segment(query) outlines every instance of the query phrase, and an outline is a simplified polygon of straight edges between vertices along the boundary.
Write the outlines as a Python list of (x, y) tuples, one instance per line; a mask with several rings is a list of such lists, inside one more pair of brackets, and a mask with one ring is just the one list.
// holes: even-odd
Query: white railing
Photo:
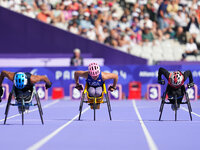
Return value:
[[(66, 67), (70, 66), (70, 58), (0, 58), (0, 67)], [(102, 58), (84, 58), (83, 61), (83, 66), (88, 66), (88, 64), (92, 62), (96, 62), (101, 66), (105, 65), (104, 64), (104, 59)]]

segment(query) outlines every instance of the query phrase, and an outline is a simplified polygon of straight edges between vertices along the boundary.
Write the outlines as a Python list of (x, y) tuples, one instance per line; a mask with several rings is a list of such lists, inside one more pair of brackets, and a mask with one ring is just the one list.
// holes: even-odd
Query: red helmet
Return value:
[(183, 74), (179, 71), (175, 71), (177, 72), (170, 73), (169, 79), (168, 82), (171, 86), (177, 88), (183, 85), (184, 83), (184, 78)]

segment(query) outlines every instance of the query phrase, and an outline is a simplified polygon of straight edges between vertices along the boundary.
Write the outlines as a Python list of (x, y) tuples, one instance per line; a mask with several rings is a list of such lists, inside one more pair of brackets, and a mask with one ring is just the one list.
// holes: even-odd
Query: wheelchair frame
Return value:
[[(166, 90), (163, 94), (162, 99), (159, 111), (160, 112), (159, 121), (161, 120), (163, 110), (164, 106), (164, 104), (172, 104), (170, 101), (168, 102), (165, 101), (165, 99), (169, 89), (169, 85), (168, 84)], [(183, 90), (184, 93), (183, 98), (185, 94), (186, 101), (184, 102), (179, 103), (181, 104), (187, 104), (188, 108), (188, 110), (190, 117), (191, 122), (192, 120), (192, 113), (191, 115), (192, 110), (188, 94), (186, 91), (184, 84), (183, 87), (184, 92)], [(175, 121), (177, 121), (177, 116), (178, 104), (178, 100), (177, 95), (173, 96), (175, 97), (175, 111), (174, 109), (175, 113)]]
[[(79, 119), (77, 120), (80, 120), (82, 112), (83, 104), (84, 103), (88, 103), (90, 106), (92, 110), (93, 108), (94, 112), (94, 122), (96, 119), (96, 110), (99, 104), (99, 108), (100, 106), (100, 104), (105, 103), (107, 103), (107, 106), (110, 120), (112, 120), (111, 113), (111, 107), (109, 98), (108, 93), (106, 89), (105, 82), (102, 87), (103, 87), (103, 91), (100, 97), (89, 97), (89, 94), (87, 90), (88, 89), (88, 85), (86, 82), (84, 90), (82, 94), (81, 100), (79, 108), (80, 113), (79, 114)], [(87, 95), (87, 100), (85, 100), (85, 96)], [(104, 95), (106, 100), (105, 102), (104, 100)]]
[[(39, 113), (41, 120), (42, 124), (44, 124), (43, 117), (43, 113), (40, 101), (39, 96), (36, 90), (35, 86), (33, 86), (33, 89), (31, 97), (29, 101), (27, 103), (27, 101), (25, 102), (24, 98), (21, 99), (21, 103), (16, 103), (17, 100), (15, 98), (15, 103), (11, 103), (12, 97), (13, 96), (15, 97), (16, 96), (15, 93), (15, 88), (14, 85), (9, 95), (7, 104), (5, 112), (5, 115), (4, 124), (6, 124), (7, 119), (10, 107), (11, 106), (21, 106), (22, 108), (22, 110), (25, 109), (25, 106), (38, 106)], [(24, 112), (23, 110), (22, 113), (22, 125), (24, 125)], [(34, 96), (37, 103), (35, 104), (32, 103), (32, 100)]]

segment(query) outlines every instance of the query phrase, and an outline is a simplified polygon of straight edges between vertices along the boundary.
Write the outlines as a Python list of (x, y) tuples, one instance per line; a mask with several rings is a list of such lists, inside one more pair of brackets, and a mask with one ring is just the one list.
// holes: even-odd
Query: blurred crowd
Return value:
[(178, 41), (182, 44), (185, 44), (193, 39), (199, 50), (200, 36), (200, 1), (194, 0), (133, 0), (128, 2), (128, 0), (0, 0), (0, 5), (7, 8), (30, 17), (35, 18), (43, 22), (48, 23), (63, 29), (87, 38), (93, 40), (110, 45), (123, 51), (129, 52), (136, 44), (140, 45), (149, 44), (149, 43), (153, 45), (167, 39), (174, 39)]

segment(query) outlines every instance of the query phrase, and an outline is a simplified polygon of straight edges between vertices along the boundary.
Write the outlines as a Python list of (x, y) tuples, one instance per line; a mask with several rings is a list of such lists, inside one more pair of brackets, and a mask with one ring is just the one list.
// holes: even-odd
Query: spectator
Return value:
[(88, 29), (84, 28), (81, 28), (80, 31), (80, 35), (86, 38), (87, 38), (87, 33)]
[(131, 35), (131, 39), (134, 41), (136, 41), (134, 42), (140, 45), (142, 45), (142, 32), (139, 26), (138, 14), (136, 13), (134, 14), (132, 15), (134, 15), (133, 22), (131, 28), (134, 34)]
[(172, 16), (174, 16), (178, 11), (179, 6), (178, 5), (176, 2), (176, 0), (173, 0), (168, 4), (167, 9), (168, 13)]
[(79, 3), (73, 0), (72, 3), (71, 7), (73, 11), (78, 11), (79, 9)]
[(197, 19), (195, 16), (191, 16), (190, 21), (187, 28), (189, 32), (189, 37), (192, 36), (195, 40), (197, 36), (200, 32), (199, 27), (199, 25)]
[(112, 17), (109, 22), (109, 29), (111, 30), (115, 28), (117, 28), (118, 22), (119, 24), (118, 16), (115, 12), (114, 14), (113, 12)]
[(122, 16), (121, 20), (118, 25), (121, 30), (121, 31), (125, 31), (125, 29), (130, 27), (130, 21), (129, 23), (126, 16)]
[(183, 33), (183, 28), (182, 27), (178, 27), (177, 30), (175, 37), (176, 40), (181, 44), (185, 44), (186, 42), (186, 35), (184, 31)]
[[(159, 10), (159, 8), (162, 2), (162, 0), (155, 0), (155, 2), (153, 4), (154, 10), (156, 14), (157, 15)], [(156, 17), (156, 22), (157, 20), (157, 16)]]
[(194, 11), (197, 10), (198, 6), (198, 1), (196, 0), (192, 0), (192, 3), (191, 0), (188, 4), (188, 8), (189, 6), (190, 11)]
[(169, 26), (167, 22), (168, 17), (167, 8), (168, 4), (168, 0), (164, 0), (164, 2), (162, 2), (159, 8), (158, 13), (158, 18), (159, 28), (162, 30), (164, 30)]
[(155, 4), (155, 0), (148, 0), (147, 5), (147, 11), (149, 15), (151, 20), (154, 21), (156, 21), (156, 17), (157, 11), (154, 4)]
[(104, 23), (103, 19), (102, 21), (96, 20), (95, 23), (95, 29), (98, 41), (102, 43), (104, 42), (106, 37), (107, 37), (107, 33), (105, 32), (107, 32), (107, 28), (106, 28), (104, 24), (103, 26), (103, 21)]
[(73, 11), (72, 14), (72, 18), (69, 22), (70, 25), (74, 23), (75, 21), (77, 25), (80, 25), (79, 14), (77, 11)]
[(123, 16), (127, 18), (127, 20), (129, 23), (132, 19), (131, 14), (130, 16), (130, 12), (128, 8), (127, 7), (124, 11), (124, 12)]
[(53, 12), (54, 19), (53, 22), (55, 23), (60, 22), (64, 23), (65, 21), (63, 12), (60, 10), (60, 4), (56, 4), (56, 9), (55, 9), (51, 12)]
[(0, 3), (1, 6), (4, 7), (9, 8), (9, 4), (7, 0), (1, 0)]
[(151, 20), (149, 18), (149, 14), (147, 13), (144, 14), (144, 19), (140, 20), (140, 27), (143, 31), (145, 26), (151, 29), (152, 29), (152, 24), (153, 24)]
[(183, 61), (187, 56), (188, 55), (195, 55), (195, 57), (198, 53), (198, 49), (197, 46), (194, 42), (193, 38), (190, 38), (188, 43), (186, 45), (186, 50), (184, 54), (183, 52), (182, 58), (183, 56)]
[(80, 24), (81, 28), (89, 29), (92, 24), (91, 25), (90, 18), (89, 19), (90, 15), (88, 12), (85, 12), (84, 15), (84, 19), (80, 21)]
[(65, 21), (69, 22), (72, 18), (72, 13), (73, 11), (71, 7), (72, 2), (70, 1), (64, 1), (64, 4), (65, 8), (63, 12), (64, 17)]
[(96, 40), (96, 33), (94, 29), (94, 27), (95, 26), (91, 25), (88, 30), (86, 36), (88, 39), (92, 40)]
[(149, 27), (145, 27), (144, 30), (143, 35), (142, 33), (142, 38), (143, 42), (154, 42), (154, 38), (152, 33)]
[(40, 7), (41, 11), (39, 14), (38, 12), (37, 19), (43, 22), (48, 23), (52, 22), (53, 18), (53, 15), (51, 11), (49, 11), (46, 4), (42, 4)]
[(79, 50), (81, 49), (75, 48), (73, 52), (74, 54), (74, 55), (71, 59), (71, 63), (70, 61), (71, 66), (82, 66), (83, 64), (83, 59), (80, 55), (81, 51)]
[(27, 16), (32, 18), (36, 18), (36, 16), (34, 12), (32, 10), (31, 6), (28, 5), (26, 8), (25, 12), (22, 13)]
[(198, 3), (198, 8), (196, 10), (196, 14), (198, 18), (198, 22), (200, 25), (200, 0)]
[(175, 16), (174, 14), (174, 19), (176, 26), (176, 28), (180, 26), (181, 27), (184, 29), (185, 32), (187, 27), (188, 22), (188, 18), (186, 14), (183, 13), (181, 7), (178, 11), (178, 12)]
[(129, 52), (130, 50), (130, 42), (129, 41), (125, 39), (125, 35), (123, 35), (125, 34), (121, 35), (119, 41), (118, 39), (119, 46), (118, 44), (118, 48), (125, 52)]
[(104, 27), (102, 32), (100, 33), (96, 32), (97, 34), (97, 38), (99, 42), (103, 43), (105, 40), (109, 35), (109, 33), (107, 27)]
[(79, 34), (79, 32), (77, 22), (74, 21), (73, 23), (69, 25), (68, 30), (71, 32), (75, 34)]
[(134, 47), (137, 42), (137, 34), (135, 34), (133, 30), (130, 28), (126, 28), (124, 34), (123, 32), (124, 35), (123, 40), (128, 42), (125, 42), (129, 44), (129, 48), (127, 45), (127, 49), (130, 49), (130, 47)]
[(118, 45), (118, 41), (119, 37), (118, 33), (116, 29), (112, 29), (110, 32), (109, 36), (110, 34), (110, 36), (107, 37), (104, 42), (106, 44), (113, 45), (111, 46), (117, 47)]
[(172, 25), (170, 25), (167, 29), (165, 33), (164, 32), (165, 39), (174, 39), (175, 38), (175, 34), (176, 34), (174, 30), (173, 29)]
[(164, 39), (162, 30), (158, 28), (158, 24), (155, 22), (153, 22), (152, 28), (152, 32), (155, 39), (157, 39), (161, 41)]

